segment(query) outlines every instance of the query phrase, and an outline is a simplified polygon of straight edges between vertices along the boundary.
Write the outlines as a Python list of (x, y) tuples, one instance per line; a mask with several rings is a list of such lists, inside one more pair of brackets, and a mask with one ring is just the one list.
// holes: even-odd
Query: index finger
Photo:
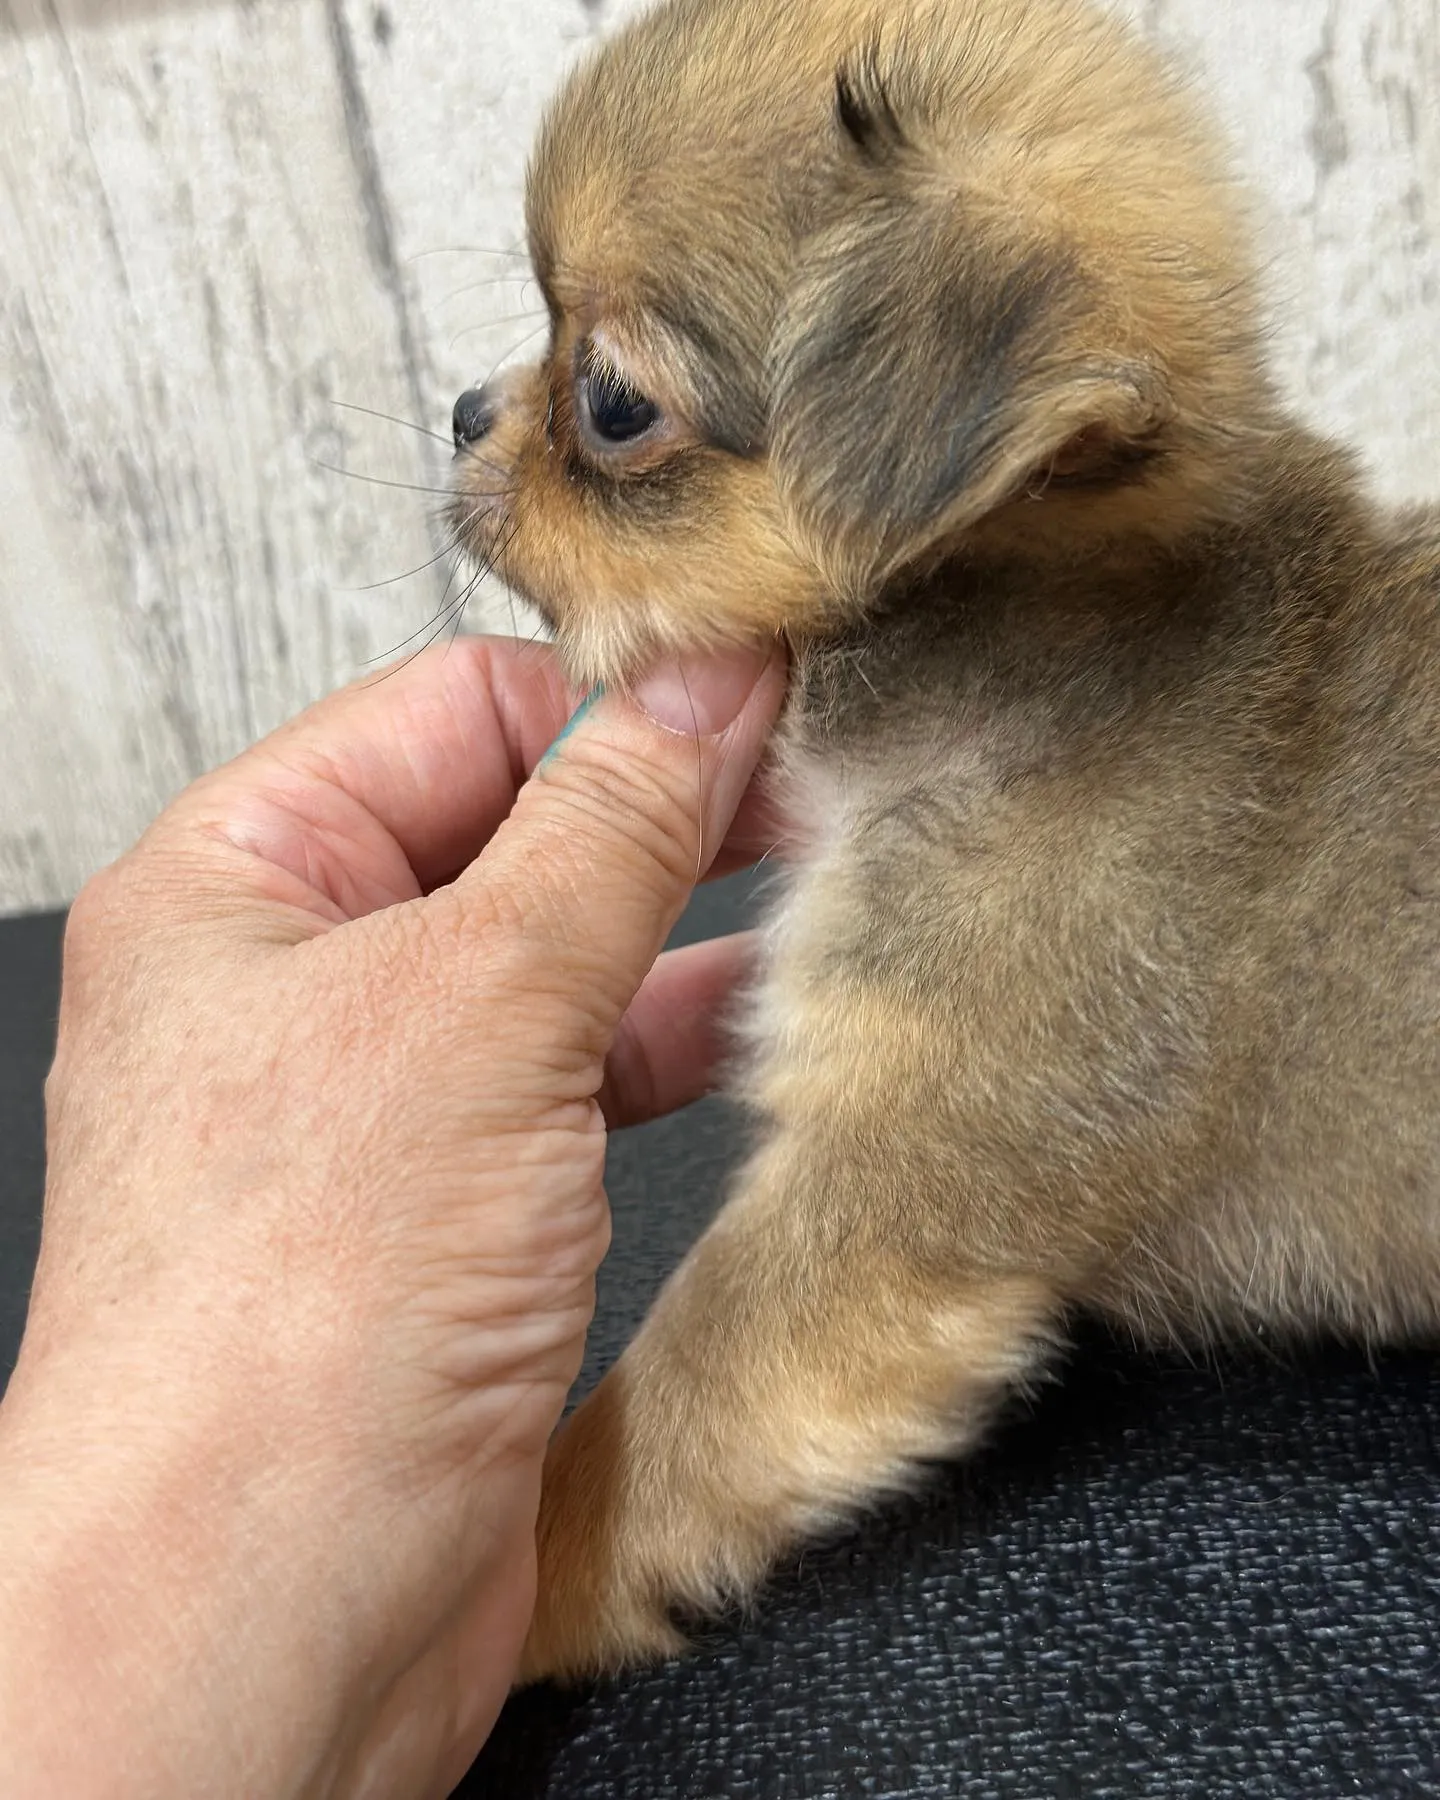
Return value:
[(572, 710), (567, 682), (551, 647), (480, 636), (426, 651), (330, 695), (186, 790), (148, 831), (139, 849), (173, 845), (177, 832), (241, 850), (256, 879), (236, 879), (235, 865), (222, 873), (231, 898), (288, 896), (330, 924), (427, 892), (452, 878), (479, 852), (512, 808), (519, 787)]
[(516, 794), (573, 709), (571, 690), (551, 646), (497, 637), (460, 637), (445, 648), (431, 648), (377, 676), (358, 681), (311, 707), (230, 766), (236, 777), (264, 780), (282, 770), (338, 790), (352, 800), (399, 846), (422, 892), (452, 878), (478, 853), (513, 806)]
[[(550, 645), (496, 637), (461, 637), (445, 649), (434, 648), (326, 697), (184, 793), (152, 832), (198, 826), (327, 896), (335, 917), (352, 917), (445, 884), (472, 862), (511, 811), (517, 794), (573, 712), (575, 696)], [(735, 848), (716, 859), (715, 874), (742, 866), (770, 848), (776, 835), (759, 796), (742, 807), (733, 836)]]

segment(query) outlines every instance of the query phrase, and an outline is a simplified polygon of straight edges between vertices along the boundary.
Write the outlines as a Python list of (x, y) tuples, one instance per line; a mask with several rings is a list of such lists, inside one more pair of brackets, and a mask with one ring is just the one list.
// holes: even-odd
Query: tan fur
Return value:
[[(1081, 1307), (1157, 1335), (1336, 1328), (1376, 1338), (1435, 1331), (1440, 1288), (1440, 526), (1383, 516), (1363, 497), (1348, 458), (1286, 417), (1265, 374), (1240, 207), (1204, 121), (1151, 54), (1106, 15), (1066, 0), (672, 0), (618, 34), (573, 80), (546, 121), (529, 188), (532, 250), (554, 323), (546, 362), (496, 389), (493, 425), (458, 457), (456, 520), (469, 545), (544, 609), (577, 676), (625, 681), (659, 653), (783, 633), (796, 662), (774, 779), (796, 823), (789, 888), (774, 913), (739, 1086), (758, 1116), (761, 1142), (734, 1196), (671, 1283), (622, 1361), (555, 1441), (539, 1536), (542, 1589), (525, 1674), (583, 1674), (677, 1648), (670, 1610), (747, 1594), (787, 1545), (973, 1439)], [(659, 416), (635, 442), (597, 443), (576, 380), (591, 339)]]

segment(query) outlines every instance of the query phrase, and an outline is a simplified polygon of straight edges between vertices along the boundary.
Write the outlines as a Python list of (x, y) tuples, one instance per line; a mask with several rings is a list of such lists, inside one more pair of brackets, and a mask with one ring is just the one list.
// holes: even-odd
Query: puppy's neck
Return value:
[(819, 739), (884, 737), (901, 722), (971, 707), (979, 714), (1025, 711), (1064, 736), (1115, 735), (1151, 704), (1173, 705), (1202, 686), (1241, 710), (1280, 700), (1287, 672), (1299, 679), (1329, 638), (1360, 561), (1379, 553), (1375, 522), (1350, 455), (1296, 427), (1276, 435), (1267, 458), (1248, 466), (1222, 517), (1205, 516), (1166, 536), (1152, 530), (1075, 536), (1013, 525), (968, 533), (930, 566), (894, 579), (852, 631), (803, 649), (800, 711)]

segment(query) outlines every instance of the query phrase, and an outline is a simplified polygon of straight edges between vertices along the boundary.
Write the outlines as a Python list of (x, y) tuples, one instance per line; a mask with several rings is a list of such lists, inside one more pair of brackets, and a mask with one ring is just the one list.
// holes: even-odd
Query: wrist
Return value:
[(454, 1470), (449, 1483), (412, 1475), (386, 1437), (353, 1429), (372, 1398), (308, 1359), (299, 1391), (290, 1379), (266, 1396), (236, 1346), (165, 1355), (150, 1339), (142, 1346), (55, 1344), (26, 1357), (0, 1409), (0, 1727), (6, 1800), (246, 1795), (248, 1800), (429, 1791), (399, 1770), (389, 1779), (396, 1733), (416, 1756), (460, 1733), (457, 1781), (508, 1691), (533, 1601), (539, 1458)]
[(323, 1793), (324, 1755), (339, 1731), (344, 1671), (363, 1658), (364, 1598), (346, 1590), (328, 1517), (336, 1505), (318, 1461), (287, 1468), (276, 1445), (292, 1436), (192, 1370), (121, 1387), (127, 1365), (71, 1350), (20, 1370), (0, 1410), (0, 1725), (7, 1800), (62, 1794), (73, 1800), (94, 1796)]

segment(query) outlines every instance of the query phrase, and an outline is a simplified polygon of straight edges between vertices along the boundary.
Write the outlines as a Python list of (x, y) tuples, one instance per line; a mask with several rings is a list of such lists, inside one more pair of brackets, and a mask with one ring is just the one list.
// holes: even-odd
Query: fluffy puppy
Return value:
[(538, 1534), (542, 1590), (524, 1673), (580, 1675), (674, 1650), (673, 1607), (707, 1608), (753, 1587), (779, 1552), (938, 1457), (962, 1451), (1082, 1307), (1153, 1335), (1336, 1328), (1380, 1339), (1434, 1328), (1440, 1293), (1440, 525), (1384, 515), (1363, 495), (1350, 458), (1288, 417), (1265, 374), (1243, 223), (1211, 134), (1155, 57), (1108, 15), (1069, 0), (670, 0), (614, 37), (570, 82), (547, 119), (529, 180), (529, 241), (552, 327), (544, 361), (456, 406), (458, 530), (549, 618), (576, 676), (624, 681), (658, 654), (783, 633), (795, 661), (775, 780), (803, 832), (769, 935), (742, 1087), (759, 1120), (759, 1144), (730, 1201), (674, 1277), (624, 1358), (556, 1438)]

